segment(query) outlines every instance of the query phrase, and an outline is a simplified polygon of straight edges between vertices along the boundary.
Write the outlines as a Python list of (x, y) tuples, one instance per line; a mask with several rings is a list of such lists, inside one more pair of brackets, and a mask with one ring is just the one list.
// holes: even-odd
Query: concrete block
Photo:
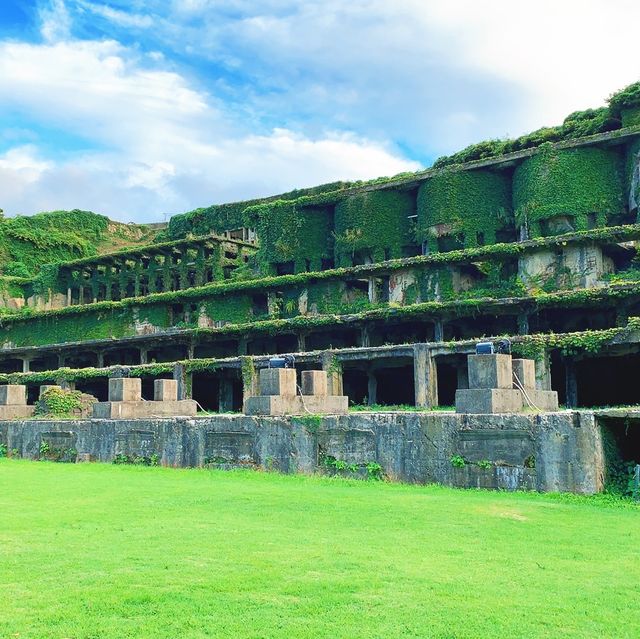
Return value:
[(137, 419), (161, 417), (184, 416), (195, 416), (197, 412), (197, 403), (193, 400), (180, 400), (178, 401), (120, 401), (98, 402), (93, 405), (93, 418), (98, 419)]
[(154, 401), (177, 401), (178, 397), (178, 385), (177, 380), (169, 379), (156, 379), (154, 382)]
[(45, 392), (52, 389), (62, 390), (62, 387), (58, 385), (41, 385), (39, 389), (39, 397), (42, 397)]
[(328, 396), (324, 397), (316, 396), (291, 396), (267, 396), (251, 397), (246, 400), (244, 410), (247, 415), (267, 415), (274, 416), (320, 414), (343, 415), (348, 413), (348, 396)]
[(109, 385), (108, 396), (110, 402), (130, 402), (141, 401), (141, 378), (109, 378)]
[(525, 389), (536, 389), (535, 361), (531, 359), (512, 359), (512, 366), (514, 381), (515, 382), (517, 378)]
[(518, 413), (523, 411), (523, 397), (521, 392), (516, 389), (498, 389), (494, 388), (490, 389), (474, 389), (460, 389), (456, 391), (455, 399), (456, 413), (479, 414), (508, 413)]
[(35, 410), (35, 406), (31, 406), (24, 404), (26, 405), (0, 405), (0, 420), (15, 420), (27, 418), (33, 416)]
[(8, 385), (0, 386), (0, 405), (7, 406), (21, 406), (26, 405), (27, 401), (26, 390), (26, 385), (19, 385), (12, 384)]
[[(558, 400), (558, 395), (556, 391), (551, 391), (531, 389), (525, 389), (528, 397), (534, 406), (542, 412), (553, 412), (557, 411), (559, 407)], [(527, 410), (535, 410), (530, 407), (523, 395), (523, 408)]]
[(259, 375), (260, 395), (265, 396), (275, 396), (279, 395), (286, 396), (296, 396), (296, 369), (272, 368), (260, 369)]
[(512, 360), (511, 355), (501, 354), (468, 355), (468, 380), (470, 389), (512, 389)]
[(326, 371), (316, 370), (311, 370), (309, 371), (303, 371), (301, 375), (302, 382), (301, 387), (303, 396), (317, 396), (326, 397), (328, 393), (328, 380)]

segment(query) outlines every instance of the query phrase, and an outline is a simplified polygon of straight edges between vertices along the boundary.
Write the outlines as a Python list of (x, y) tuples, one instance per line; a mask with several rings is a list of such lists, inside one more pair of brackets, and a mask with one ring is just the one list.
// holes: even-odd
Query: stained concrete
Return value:
[[(54, 421), (48, 420), (0, 421), (0, 441), (24, 457), (37, 458), (42, 440), (57, 448), (76, 449), (79, 459), (111, 462), (117, 454), (145, 456), (159, 455), (163, 465), (181, 467), (215, 464), (223, 467), (244, 466), (273, 468), (285, 472), (313, 473), (322, 468), (322, 457), (329, 456), (355, 464), (379, 463), (386, 477), (392, 480), (421, 483), (437, 482), (448, 486), (564, 491), (591, 493), (601, 490), (604, 465), (599, 427), (592, 412), (565, 412), (540, 415), (462, 415), (451, 413), (398, 412), (394, 413), (361, 413), (312, 419), (308, 417), (257, 417), (220, 415), (203, 418), (141, 419)], [(455, 468), (450, 461), (454, 454), (468, 460), (463, 468)]]

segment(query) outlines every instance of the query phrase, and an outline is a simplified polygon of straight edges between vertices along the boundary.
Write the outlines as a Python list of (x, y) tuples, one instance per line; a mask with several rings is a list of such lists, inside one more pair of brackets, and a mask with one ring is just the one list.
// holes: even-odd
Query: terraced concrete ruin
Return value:
[[(583, 411), (598, 407), (640, 404), (636, 380), (640, 365), (640, 289), (638, 205), (640, 194), (640, 90), (630, 88), (607, 108), (570, 116), (560, 128), (535, 133), (488, 152), (479, 144), (422, 172), (358, 184), (338, 183), (259, 200), (214, 206), (173, 217), (151, 244), (49, 265), (32, 278), (3, 277), (0, 382), (25, 385), (29, 404), (37, 401), (42, 383), (74, 388), (107, 403), (110, 378), (141, 378), (141, 398), (152, 399), (154, 380), (174, 379), (178, 402), (192, 399), (208, 412), (241, 411), (248, 397), (258, 396), (257, 376), (273, 354), (294, 354), (299, 375), (304, 371), (325, 370), (329, 396), (347, 396), (351, 405), (402, 405), (422, 410), (453, 406), (456, 391), (470, 391), (466, 360), (480, 342), (509, 338), (516, 359), (534, 360), (531, 394), (556, 391), (561, 407)], [(640, 459), (637, 436), (602, 417), (610, 432), (608, 449), (621, 464)], [(605, 446), (598, 434), (589, 458), (602, 458)], [(494, 465), (501, 460), (497, 447), (481, 460)], [(531, 451), (515, 466), (531, 470)], [(600, 490), (604, 482), (593, 481), (584, 490)], [(635, 423), (636, 413), (627, 411), (625, 421)], [(465, 413), (490, 411), (466, 406)], [(595, 473), (604, 474), (605, 465), (594, 465)], [(569, 481), (561, 489), (577, 489)]]

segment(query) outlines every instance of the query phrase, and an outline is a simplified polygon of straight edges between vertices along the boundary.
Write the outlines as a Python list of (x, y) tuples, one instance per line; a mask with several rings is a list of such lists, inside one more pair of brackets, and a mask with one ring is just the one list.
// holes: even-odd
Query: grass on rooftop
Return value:
[(480, 637), (640, 637), (638, 607), (640, 569), (638, 536), (640, 508), (604, 497), (588, 498), (499, 493), (239, 471), (186, 470), (94, 464), (71, 465), (0, 459), (0, 636), (25, 638), (140, 638), (401, 637), (475, 638)]

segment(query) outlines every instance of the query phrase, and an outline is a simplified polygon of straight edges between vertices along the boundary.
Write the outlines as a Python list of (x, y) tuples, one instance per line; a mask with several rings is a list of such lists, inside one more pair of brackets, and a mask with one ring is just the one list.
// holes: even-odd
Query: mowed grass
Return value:
[(76, 465), (0, 460), (0, 636), (21, 638), (348, 637), (640, 637), (640, 558), (640, 509), (602, 505), (596, 500), (472, 491), (260, 473), (130, 467), (95, 464)]

